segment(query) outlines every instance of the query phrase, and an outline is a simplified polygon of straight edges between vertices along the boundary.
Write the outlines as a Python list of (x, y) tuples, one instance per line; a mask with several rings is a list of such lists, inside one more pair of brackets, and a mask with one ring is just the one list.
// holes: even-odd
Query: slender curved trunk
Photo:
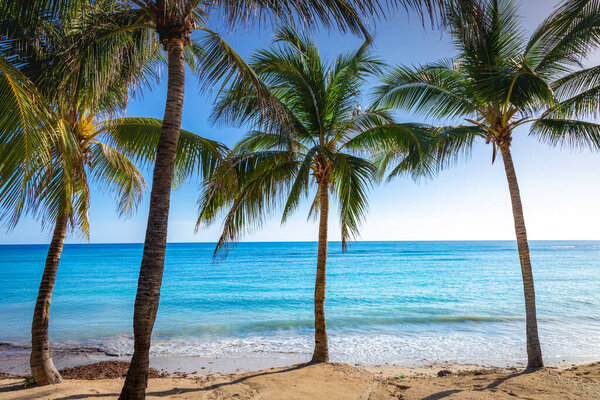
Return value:
[(311, 362), (316, 363), (325, 363), (329, 362), (328, 342), (326, 328), (326, 323), (324, 306), (326, 289), (327, 236), (328, 226), (329, 201), (328, 182), (319, 182), (319, 188), (320, 214), (318, 247), (317, 268), (314, 297), (315, 339), (315, 347)]
[(50, 348), (48, 335), (49, 315), (52, 294), (55, 282), (58, 267), (66, 234), (68, 221), (67, 214), (57, 217), (52, 239), (49, 248), (46, 260), (43, 274), (34, 311), (31, 331), (32, 335), (32, 347), (30, 361), (30, 366), (33, 379), (36, 384), (41, 385), (55, 384), (63, 381), (60, 374), (53, 364)]
[(507, 144), (500, 147), (505, 167), (506, 174), (508, 182), (512, 205), (517, 242), (521, 267), (526, 311), (526, 331), (528, 360), (527, 369), (535, 369), (543, 367), (542, 353), (538, 333), (536, 311), (534, 283), (525, 223), (519, 188), (510, 150), (510, 145)]
[(134, 352), (125, 382), (119, 399), (145, 399), (145, 390), (147, 386), (151, 337), (159, 302), (165, 255), (171, 187), (177, 146), (180, 130), (183, 106), (185, 76), (184, 45), (182, 39), (169, 39), (166, 45), (168, 53), (168, 85), (166, 105), (161, 134), (159, 139), (153, 177), (147, 228), (135, 302), (133, 327), (134, 331)]

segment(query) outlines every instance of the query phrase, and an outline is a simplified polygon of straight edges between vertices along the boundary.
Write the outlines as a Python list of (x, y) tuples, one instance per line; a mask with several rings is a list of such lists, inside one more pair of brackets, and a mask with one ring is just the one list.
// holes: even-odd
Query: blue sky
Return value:
[[(406, 178), (374, 187), (371, 193), (370, 211), (361, 231), (361, 240), (497, 240), (514, 238), (512, 216), (506, 180), (501, 161), (491, 164), (491, 147), (480, 143), (474, 150), (472, 156), (440, 174), (430, 182), (415, 183)], [(513, 142), (514, 160), (521, 188), (529, 237), (533, 239), (600, 239), (600, 178), (600, 155), (588, 151), (552, 149), (527, 136), (527, 127), (519, 129)], [(376, 26), (375, 52), (389, 64), (422, 63), (453, 55), (454, 51), (446, 35), (430, 28), (423, 29), (418, 18), (399, 10)], [(92, 191), (91, 226), (91, 242), (143, 242), (147, 216), (149, 191), (134, 218), (124, 220), (116, 217), (113, 198), (95, 186)], [(169, 242), (203, 241), (215, 242), (219, 235), (220, 223), (193, 233), (197, 213), (198, 181), (194, 179), (172, 194), (169, 234)], [(208, 120), (212, 104), (211, 93), (200, 95), (193, 75), (187, 74), (182, 128), (231, 145), (243, 134), (244, 129), (211, 125)], [(246, 241), (316, 241), (317, 224), (306, 219), (309, 204), (305, 204), (284, 226), (280, 225), (277, 212), (261, 230), (245, 236)], [(251, 28), (236, 32), (220, 30), (217, 22), (213, 27), (226, 37), (241, 55), (247, 56), (254, 50), (268, 45), (272, 36), (271, 30)], [(160, 84), (129, 104), (126, 112), (128, 116), (162, 117), (166, 93), (166, 75)], [(25, 218), (13, 231), (0, 233), (0, 243), (47, 243), (51, 233), (34, 220)], [(314, 33), (323, 54), (331, 58), (341, 51), (356, 48), (361, 42), (360, 38), (335, 32), (319, 31)], [(531, 31), (551, 10), (558, 0), (523, 0), (521, 6), (524, 26)], [(330, 212), (330, 240), (339, 240), (339, 228), (335, 212)], [(401, 114), (399, 120), (416, 122), (417, 117)], [(66, 242), (82, 242), (81, 236), (71, 235)], [(370, 98), (366, 93), (362, 100), (367, 104)], [(145, 171), (145, 176), (150, 179), (150, 171)]]

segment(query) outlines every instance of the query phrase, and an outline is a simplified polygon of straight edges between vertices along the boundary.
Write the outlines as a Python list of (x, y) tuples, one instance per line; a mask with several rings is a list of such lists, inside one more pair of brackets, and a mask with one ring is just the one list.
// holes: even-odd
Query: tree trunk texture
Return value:
[(528, 360), (527, 369), (535, 369), (543, 367), (542, 353), (538, 333), (536, 311), (534, 283), (525, 223), (519, 188), (509, 145), (500, 146), (500, 148), (503, 158), (511, 198), (517, 242), (521, 267), (526, 311), (526, 331)]
[(41, 385), (55, 384), (63, 381), (60, 374), (53, 364), (48, 337), (49, 317), (52, 293), (55, 284), (56, 276), (66, 234), (69, 217), (66, 215), (62, 215), (57, 218), (53, 234), (52, 240), (49, 247), (42, 279), (39, 288), (38, 295), (34, 311), (31, 331), (32, 335), (32, 345), (30, 361), (30, 366), (33, 379), (36, 384)]
[(170, 39), (167, 43), (168, 59), (168, 82), (167, 97), (164, 118), (158, 145), (153, 177), (147, 228), (134, 309), (134, 352), (120, 399), (144, 399), (148, 380), (149, 356), (152, 332), (158, 308), (163, 274), (166, 245), (170, 197), (175, 158), (180, 131), (183, 107), (185, 76), (184, 45), (181, 39)]
[(315, 287), (314, 300), (315, 347), (311, 362), (314, 363), (325, 363), (329, 362), (328, 342), (326, 328), (326, 323), (324, 306), (326, 290), (326, 272), (328, 229), (329, 197), (328, 186), (327, 182), (319, 182), (320, 210), (319, 235), (318, 247), (317, 268)]

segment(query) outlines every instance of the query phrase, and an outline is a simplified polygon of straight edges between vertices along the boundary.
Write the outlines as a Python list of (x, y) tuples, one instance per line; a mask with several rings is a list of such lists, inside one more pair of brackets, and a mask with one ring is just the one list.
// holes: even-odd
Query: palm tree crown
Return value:
[[(263, 108), (256, 92), (233, 85), (222, 97), (215, 107), (214, 118), (226, 122), (250, 125), (254, 128), (234, 148), (228, 162), (223, 164), (206, 185), (205, 195), (201, 201), (199, 223), (213, 222), (220, 209), (229, 208), (218, 248), (230, 241), (235, 241), (244, 230), (258, 225), (280, 205), (283, 210), (282, 223), (311, 192), (311, 182), (327, 184), (340, 205), (340, 222), (343, 246), (356, 233), (367, 207), (367, 190), (374, 178), (374, 165), (345, 146), (349, 140), (389, 118), (384, 112), (372, 110), (361, 111), (359, 103), (361, 85), (367, 76), (378, 73), (383, 65), (371, 55), (369, 40), (355, 52), (339, 56), (334, 63), (328, 64), (322, 60), (314, 41), (289, 29), (278, 30), (275, 41), (281, 46), (257, 52), (250, 64), (257, 75), (286, 112), (284, 116), (273, 115), (272, 110)], [(311, 214), (318, 211), (319, 199), (317, 194), (312, 201)]]
[[(120, 212), (128, 213), (138, 201), (145, 184), (141, 175), (129, 160), (109, 143), (101, 140), (99, 133), (105, 132), (109, 118), (126, 104), (131, 85), (141, 84), (153, 75), (157, 60), (155, 49), (150, 46), (148, 32), (131, 35), (121, 33), (107, 35), (106, 27), (94, 24), (99, 13), (115, 5), (109, 0), (103, 0), (98, 2), (82, 3), (63, 14), (60, 20), (45, 20), (33, 31), (14, 23), (2, 40), (3, 73), (5, 77), (19, 75), (21, 84), (5, 86), (1, 93), (3, 99), (14, 99), (17, 87), (29, 93), (36, 104), (16, 120), (5, 115), (14, 111), (14, 107), (24, 110), (27, 105), (23, 100), (3, 110), (3, 134), (10, 135), (2, 138), (3, 173), (0, 182), (2, 193), (2, 207), (10, 225), (15, 225), (23, 211), (35, 213), (44, 220), (54, 221), (61, 214), (68, 214), (71, 224), (87, 236), (89, 199), (88, 176), (113, 186), (118, 193)], [(16, 122), (27, 128), (19, 130)]]
[[(481, 136), (496, 148), (511, 138), (514, 128), (533, 121), (531, 133), (546, 139), (548, 116), (564, 115), (567, 110), (565, 95), (572, 95), (583, 86), (575, 87), (573, 72), (582, 79), (580, 68), (582, 59), (595, 47), (595, 41), (582, 33), (598, 23), (599, 16), (593, 13), (585, 18), (580, 15), (577, 22), (557, 29), (558, 21), (563, 19), (567, 8), (578, 1), (570, 1), (544, 22), (527, 41), (520, 26), (517, 6), (513, 0), (484, 0), (472, 2), (468, 12), (460, 8), (448, 8), (444, 14), (459, 56), (424, 65), (398, 67), (388, 74), (376, 91), (377, 103), (383, 106), (408, 110), (435, 119), (455, 120), (461, 118), (478, 129), (461, 130), (467, 139)], [(593, 137), (583, 135), (578, 139), (594, 142)], [(579, 126), (588, 132), (589, 125), (581, 122)]]

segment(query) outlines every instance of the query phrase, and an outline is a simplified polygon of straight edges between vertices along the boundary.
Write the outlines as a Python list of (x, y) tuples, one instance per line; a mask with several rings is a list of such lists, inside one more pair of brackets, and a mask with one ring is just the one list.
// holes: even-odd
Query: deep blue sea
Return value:
[[(338, 242), (329, 243), (326, 312), (332, 360), (369, 364), (393, 363), (411, 365), (437, 361), (468, 362), (484, 361), (488, 364), (514, 363), (525, 358), (524, 304), (516, 243), (508, 242), (355, 242), (344, 255)], [(316, 259), (316, 243), (240, 243), (223, 262), (212, 262), (213, 244), (196, 243), (174, 244), (168, 245), (161, 300), (154, 332), (153, 354), (193, 355), (217, 357), (239, 357), (257, 355), (310, 355), (312, 344), (312, 301)], [(55, 346), (95, 345), (115, 354), (129, 354), (132, 344), (132, 314), (142, 249), (142, 244), (65, 245), (52, 301), (49, 337)], [(533, 241), (531, 245), (542, 346), (548, 363), (600, 360), (600, 241)], [(0, 342), (25, 344), (29, 341), (30, 322), (47, 249), (46, 245), (0, 245)]]

